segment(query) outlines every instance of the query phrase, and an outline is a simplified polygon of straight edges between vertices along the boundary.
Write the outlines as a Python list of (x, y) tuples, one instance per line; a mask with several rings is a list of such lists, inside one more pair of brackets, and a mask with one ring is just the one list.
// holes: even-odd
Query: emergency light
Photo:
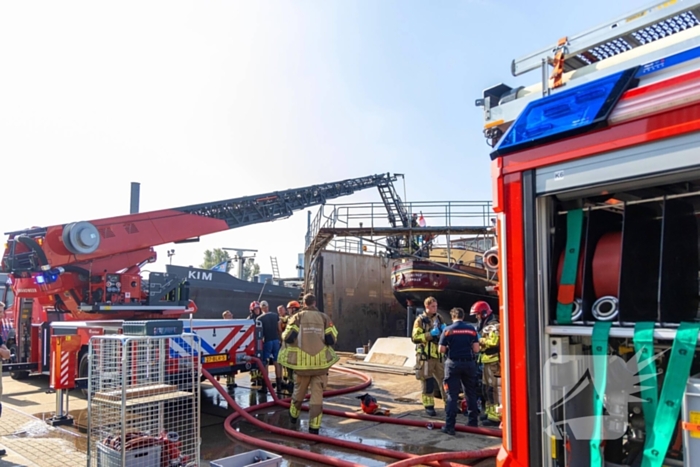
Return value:
[(635, 75), (639, 67), (635, 67), (576, 87), (530, 102), (507, 131), (491, 155), (492, 159), (510, 153), (589, 131), (595, 128), (605, 125), (610, 114), (624, 92), (636, 84)]
[(35, 277), (35, 281), (38, 285), (51, 284), (57, 281), (60, 274), (64, 272), (63, 268), (59, 267), (57, 268), (53, 268), (40, 274)]

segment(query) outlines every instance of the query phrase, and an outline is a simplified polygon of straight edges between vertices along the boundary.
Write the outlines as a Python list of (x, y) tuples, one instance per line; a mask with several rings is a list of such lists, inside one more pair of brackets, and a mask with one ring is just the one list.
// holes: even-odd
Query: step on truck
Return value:
[(497, 465), (503, 467), (700, 466), (700, 376), (698, 303), (700, 215), (700, 2), (677, 0), (655, 4), (577, 35), (555, 38), (550, 46), (511, 62), (511, 73), (516, 76), (531, 72), (535, 85), (513, 87), (502, 83), (486, 89), (476, 103), (484, 112), (483, 133), (491, 150), (494, 205), (498, 220), (503, 442)]

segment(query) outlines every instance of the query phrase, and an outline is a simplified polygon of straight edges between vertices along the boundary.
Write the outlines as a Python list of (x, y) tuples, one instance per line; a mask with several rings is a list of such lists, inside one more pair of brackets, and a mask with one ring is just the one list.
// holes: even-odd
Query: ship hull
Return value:
[(460, 307), (467, 312), (476, 301), (486, 301), (494, 309), (498, 309), (498, 298), (496, 294), (485, 291), (487, 287), (496, 285), (496, 281), (488, 279), (486, 270), (461, 265), (459, 269), (445, 266), (429, 261), (410, 260), (395, 265), (392, 271), (392, 290), (397, 301), (405, 308), (410, 305), (422, 308), (424, 300), (431, 296), (437, 299), (439, 309), (447, 312), (454, 307)]
[(299, 289), (245, 281), (236, 278), (227, 273), (197, 268), (167, 265), (166, 269), (169, 274), (175, 274), (189, 282), (190, 297), (197, 306), (196, 319), (211, 319), (222, 318), (223, 311), (230, 310), (234, 319), (246, 319), (250, 312), (248, 307), (252, 301), (265, 300), (270, 306), (270, 310), (275, 311), (278, 305), (286, 306), (288, 302), (299, 298)]

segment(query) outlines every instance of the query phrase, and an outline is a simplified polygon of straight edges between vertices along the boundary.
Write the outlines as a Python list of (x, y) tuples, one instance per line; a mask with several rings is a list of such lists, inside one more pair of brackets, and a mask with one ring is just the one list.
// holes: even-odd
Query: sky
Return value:
[[(538, 71), (516, 78), (509, 73), (511, 60), (556, 43), (561, 36), (573, 35), (649, 5), (641, 1), (468, 0), (120, 1), (122, 2), (66, 1), (0, 2), (0, 170), (4, 202), (0, 222), (0, 232), (122, 215), (129, 212), (130, 182), (141, 183), (141, 212), (258, 194), (385, 172), (405, 174), (405, 191), (408, 201), (491, 200), (489, 148), (482, 135), (483, 114), (473, 103), (486, 88), (502, 82), (511, 86), (537, 83)], [(271, 273), (270, 256), (278, 257), (281, 276), (296, 276), (297, 253), (303, 253), (307, 214), (302, 210), (289, 219), (207, 235), (198, 243), (157, 246), (159, 260), (148, 270), (164, 271), (168, 249), (175, 249), (174, 264), (199, 266), (205, 249), (228, 247), (256, 249), (262, 273)], [(338, 203), (381, 201), (374, 188), (332, 201)], [(403, 198), (404, 184), (396, 186)]]

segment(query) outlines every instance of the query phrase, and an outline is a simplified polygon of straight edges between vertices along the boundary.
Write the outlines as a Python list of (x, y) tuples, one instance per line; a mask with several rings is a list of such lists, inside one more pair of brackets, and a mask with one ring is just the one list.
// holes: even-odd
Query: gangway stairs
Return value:
[(397, 227), (399, 226), (408, 227), (409, 223), (408, 214), (402, 201), (396, 192), (394, 185), (389, 179), (385, 182), (383, 182), (378, 185), (378, 189), (388, 215), (389, 221), (392, 227)]

